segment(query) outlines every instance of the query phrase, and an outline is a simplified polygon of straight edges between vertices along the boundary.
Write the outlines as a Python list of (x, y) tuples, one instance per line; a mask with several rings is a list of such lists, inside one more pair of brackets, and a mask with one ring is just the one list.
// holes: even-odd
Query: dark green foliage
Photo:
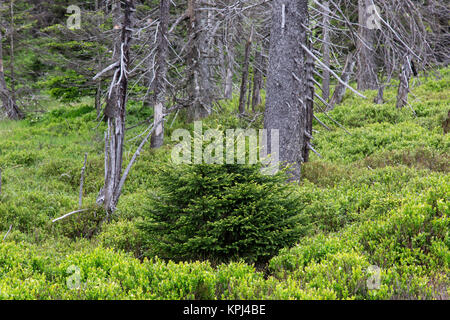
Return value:
[(87, 83), (87, 79), (83, 76), (78, 74), (72, 70), (67, 70), (61, 75), (52, 76), (39, 84), (43, 87), (41, 88), (47, 88), (51, 96), (63, 102), (78, 102), (83, 97), (91, 94), (95, 94), (94, 88)]
[(259, 165), (216, 165), (201, 164), (197, 165), (171, 166), (164, 169), (160, 176), (160, 185), (161, 191), (153, 200), (145, 221), (140, 227), (146, 232), (146, 243), (149, 249), (166, 258), (179, 259), (195, 259), (208, 258), (220, 261), (243, 258), (247, 261), (258, 262), (266, 260), (278, 252), (280, 248), (290, 246), (297, 241), (304, 230), (304, 216), (300, 213), (301, 203), (290, 193), (291, 187), (284, 183), (286, 177), (282, 173), (272, 176), (261, 175)]

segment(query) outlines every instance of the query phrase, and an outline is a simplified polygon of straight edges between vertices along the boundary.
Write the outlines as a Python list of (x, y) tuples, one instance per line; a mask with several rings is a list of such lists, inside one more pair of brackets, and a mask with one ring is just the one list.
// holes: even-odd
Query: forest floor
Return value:
[[(143, 257), (140, 229), (135, 226), (144, 216), (149, 196), (158, 191), (158, 170), (169, 161), (173, 143), (169, 138), (174, 129), (193, 126), (184, 124), (182, 115), (168, 117), (165, 146), (158, 150), (145, 148), (130, 174), (113, 220), (102, 224), (103, 216), (94, 204), (102, 184), (104, 123), (98, 123), (91, 99), (69, 106), (52, 106), (47, 113), (37, 113), (19, 122), (0, 120), (0, 167), (3, 171), (0, 201), (0, 299), (449, 299), (450, 225), (450, 134), (444, 134), (442, 125), (449, 111), (450, 69), (440, 70), (440, 80), (431, 76), (412, 80), (411, 108), (395, 109), (396, 86), (386, 88), (384, 105), (371, 103), (377, 92), (368, 91), (366, 100), (347, 93), (342, 104), (328, 114), (348, 131), (348, 133), (317, 110), (316, 114), (332, 131), (314, 122), (314, 144), (322, 159), (312, 152), (310, 161), (303, 166), (302, 180), (296, 191), (305, 204), (300, 210), (311, 218), (311, 231), (292, 248), (285, 248), (260, 271), (242, 261), (216, 265), (207, 261), (175, 262)], [(247, 127), (262, 128), (262, 117), (236, 118), (237, 98), (221, 104), (223, 111), (204, 120), (204, 127), (223, 128)], [(89, 210), (53, 223), (54, 219), (77, 209), (81, 170), (86, 152), (88, 158), (84, 189), (83, 207)], [(127, 121), (133, 127), (152, 113), (130, 102)], [(124, 162), (128, 163), (140, 140), (127, 141)], [(145, 127), (139, 126), (126, 132), (129, 140), (138, 135)], [(374, 288), (367, 283), (373, 280)]]

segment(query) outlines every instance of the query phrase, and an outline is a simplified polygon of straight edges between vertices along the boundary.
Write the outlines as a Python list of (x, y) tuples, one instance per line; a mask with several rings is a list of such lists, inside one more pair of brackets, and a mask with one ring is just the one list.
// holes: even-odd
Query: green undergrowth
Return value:
[[(450, 69), (440, 70), (441, 79), (421, 77), (412, 81), (409, 101), (412, 108), (395, 109), (396, 86), (386, 88), (384, 105), (371, 103), (376, 91), (366, 91), (367, 101), (347, 93), (342, 104), (328, 114), (349, 132), (348, 133), (320, 112), (315, 113), (331, 130), (314, 121), (314, 148), (322, 155), (311, 154), (311, 161), (302, 166), (302, 182), (297, 186), (290, 186), (298, 204), (295, 209), (302, 217), (300, 223), (303, 233), (264, 264), (251, 264), (237, 258), (225, 263), (211, 260), (196, 260), (199, 255), (183, 251), (183, 259), (175, 261), (156, 256), (157, 248), (149, 248), (151, 233), (140, 227), (147, 218), (153, 200), (162, 194), (161, 175), (169, 162), (173, 145), (170, 134), (181, 127), (193, 131), (193, 124), (186, 124), (183, 112), (170, 116), (166, 124), (165, 146), (158, 150), (144, 149), (129, 176), (116, 212), (110, 222), (104, 222), (105, 213), (94, 204), (102, 184), (105, 123), (99, 122), (91, 99), (83, 98), (80, 103), (68, 106), (49, 104), (49, 111), (17, 122), (0, 121), (0, 167), (2, 171), (2, 191), (0, 195), (0, 242), (12, 226), (5, 240), (0, 243), (0, 299), (449, 299), (450, 268), (449, 205), (450, 195), (449, 162), (450, 136), (443, 134), (442, 124), (448, 113)], [(230, 102), (221, 101), (214, 109), (222, 111), (203, 120), (203, 129), (262, 128), (262, 109), (258, 107), (257, 113), (237, 117), (236, 97)], [(126, 166), (140, 142), (138, 136), (147, 124), (140, 124), (153, 113), (137, 102), (129, 104), (124, 162)], [(53, 223), (53, 219), (78, 209), (78, 193), (81, 169), (86, 152), (88, 157), (84, 187), (83, 208), (88, 210)], [(369, 290), (368, 282), (374, 279), (373, 266), (379, 267), (379, 287)], [(202, 201), (206, 203), (212, 200), (206, 194)]]

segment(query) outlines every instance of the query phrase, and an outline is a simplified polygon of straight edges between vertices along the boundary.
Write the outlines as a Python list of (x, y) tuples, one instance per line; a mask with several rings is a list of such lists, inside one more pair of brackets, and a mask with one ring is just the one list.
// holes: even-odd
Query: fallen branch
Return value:
[(80, 213), (81, 212), (87, 211), (89, 209), (80, 209), (82, 210), (77, 210), (66, 214), (60, 217), (53, 220), (52, 219), (52, 223), (56, 222), (57, 221), (65, 218), (76, 213)]
[(9, 229), (5, 235), (2, 241), (4, 241), (10, 232), (12, 228), (12, 225), (10, 225)]

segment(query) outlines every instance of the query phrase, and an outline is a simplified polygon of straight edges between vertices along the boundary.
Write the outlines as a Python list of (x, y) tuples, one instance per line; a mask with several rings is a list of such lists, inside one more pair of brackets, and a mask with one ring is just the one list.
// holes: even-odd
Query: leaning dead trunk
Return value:
[(114, 55), (118, 63), (111, 85), (109, 95), (106, 102), (105, 115), (108, 127), (105, 137), (105, 182), (97, 200), (98, 203), (103, 203), (105, 209), (108, 214), (114, 212), (120, 196), (121, 190), (119, 186), (121, 179), (123, 156), (127, 96), (129, 61), (129, 56), (130, 42), (132, 37), (131, 30), (131, 15), (134, 8), (134, 4), (132, 0), (123, 1), (124, 5), (124, 14), (123, 23), (121, 27), (121, 36), (119, 42), (116, 46), (117, 51)]
[[(336, 105), (341, 103), (343, 99), (343, 97), (346, 91), (346, 86), (340, 82), (336, 85), (336, 86), (333, 94), (331, 100), (330, 98), (329, 106), (328, 110), (332, 110), (335, 106)], [(348, 83), (353, 72), (354, 67), (355, 65), (355, 61), (352, 53), (348, 53), (346, 60), (346, 61), (343, 72), (341, 76), (341, 78), (344, 83)]]
[(399, 78), (400, 81), (398, 89), (397, 99), (396, 106), (397, 108), (401, 108), (405, 105), (407, 104), (409, 89), (409, 82), (413, 72), (412, 73), (410, 57), (407, 55), (404, 59), (404, 60)]
[[(300, 180), (301, 163), (305, 160), (303, 151), (306, 145), (305, 133), (307, 128), (307, 100), (310, 95), (306, 71), (306, 54), (301, 45), (307, 45), (307, 38), (306, 31), (303, 25), (308, 25), (308, 0), (274, 0), (272, 6), (272, 24), (271, 28), (269, 61), (267, 81), (267, 95), (264, 122), (264, 127), (267, 131), (267, 141), (271, 141), (272, 130), (278, 130), (279, 136), (279, 159), (283, 165), (290, 165), (289, 173), (291, 180)], [(268, 154), (272, 153), (270, 144), (267, 146)]]
[(151, 138), (151, 148), (158, 148), (163, 145), (164, 135), (164, 122), (162, 121), (165, 107), (166, 85), (166, 79), (167, 67), (166, 58), (168, 51), (168, 39), (167, 41), (169, 18), (170, 0), (160, 0), (160, 22), (157, 43), (158, 47), (157, 52), (157, 67), (154, 86), (154, 121), (155, 131)]
[(6, 83), (4, 74), (3, 57), (2, 37), (2, 33), (0, 29), (0, 97), (2, 101), (3, 106), (9, 119), (16, 120), (24, 119), (24, 115), (17, 105), (15, 101), (14, 96), (8, 88)]

